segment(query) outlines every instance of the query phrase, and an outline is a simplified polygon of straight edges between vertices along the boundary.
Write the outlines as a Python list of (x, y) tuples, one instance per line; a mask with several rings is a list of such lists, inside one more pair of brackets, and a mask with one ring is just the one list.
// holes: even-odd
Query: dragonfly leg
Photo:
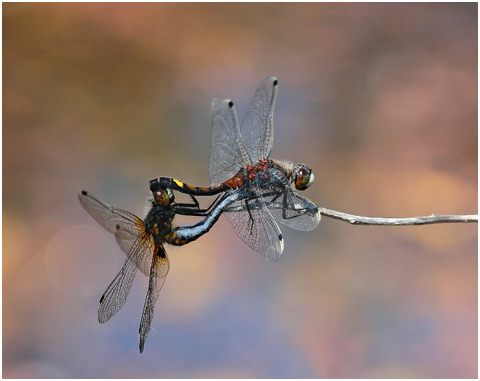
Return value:
[(249, 225), (250, 235), (253, 235), (253, 231), (254, 221), (253, 217), (251, 213), (248, 201), (245, 201), (245, 206), (247, 211), (249, 215)]
[(188, 208), (194, 208), (200, 210), (200, 206), (198, 201), (195, 197), (195, 196), (190, 194), (189, 196), (190, 196), (193, 202), (193, 204), (183, 203), (178, 203), (175, 205), (177, 205), (181, 207)]
[[(222, 195), (218, 195), (212, 203), (205, 209), (200, 209), (199, 204), (195, 197), (191, 195), (192, 199), (196, 202), (193, 204), (179, 203), (175, 204), (175, 212), (181, 215), (202, 216), (206, 216), (210, 214), (212, 210), (218, 203), (219, 199)], [(222, 199), (226, 197), (225, 194)]]

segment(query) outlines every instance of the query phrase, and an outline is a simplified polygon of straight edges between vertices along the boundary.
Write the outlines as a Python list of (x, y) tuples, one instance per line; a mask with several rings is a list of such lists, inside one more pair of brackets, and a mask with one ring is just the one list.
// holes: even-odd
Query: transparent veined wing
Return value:
[(228, 99), (223, 100), (215, 99), (212, 102), (213, 117), (212, 121), (211, 142), (209, 162), (209, 174), (211, 185), (217, 185), (229, 179), (235, 175), (242, 166), (248, 165), (247, 161), (248, 157), (242, 143), (240, 135), (239, 123), (233, 102)]
[[(150, 271), (151, 261), (151, 255), (144, 251), (144, 255), (138, 255), (130, 259), (134, 261), (136, 268), (140, 270), (143, 275), (148, 276)], [(133, 244), (130, 237), (129, 237), (120, 230), (115, 236), (117, 242), (121, 248), (123, 252), (129, 255), (129, 251), (133, 248)]]
[(105, 323), (121, 309), (125, 302), (132, 286), (137, 269), (136, 263), (145, 261), (148, 257), (151, 263), (154, 247), (153, 237), (147, 233), (143, 233), (135, 242), (130, 251), (120, 271), (107, 288), (100, 300), (100, 304), (98, 312), (98, 318), (100, 323)]
[(79, 201), (84, 208), (96, 221), (108, 231), (116, 235), (121, 231), (126, 239), (128, 237), (131, 239), (135, 240), (143, 229), (143, 221), (133, 214), (124, 210), (116, 208), (95, 198), (95, 197), (86, 191), (82, 191), (79, 195)]
[(321, 216), (317, 206), (312, 202), (299, 194), (293, 190), (287, 178), (279, 171), (273, 168), (269, 168), (267, 172), (258, 172), (255, 178), (257, 185), (258, 193), (276, 221), (284, 225), (297, 230), (306, 231), (314, 230), (318, 226)]
[(253, 250), (259, 253), (267, 259), (275, 262), (279, 260), (283, 252), (284, 246), (284, 241), (280, 229), (271, 214), (259, 198), (252, 200), (240, 200), (233, 203), (229, 208), (237, 211), (224, 213), (226, 218), (230, 223), (236, 234)]
[(295, 192), (291, 190), (278, 199), (272, 196), (264, 197), (264, 201), (275, 220), (280, 223), (293, 229), (303, 231), (313, 231), (318, 225), (322, 216), (317, 206), (309, 200)]
[(141, 354), (143, 351), (145, 342), (150, 330), (152, 320), (153, 320), (155, 305), (169, 270), (169, 260), (163, 245), (158, 244), (155, 249), (156, 251), (152, 261), (149, 281), (149, 285), (143, 310), (141, 320), (139, 331), (139, 347)]
[[(115, 235), (116, 240), (123, 252), (128, 255), (132, 247), (136, 241), (145, 231), (145, 227), (143, 221), (132, 213), (112, 206), (99, 200), (87, 191), (82, 191), (78, 196), (81, 204), (88, 213), (103, 227), (108, 231)], [(150, 271), (151, 258), (136, 256), (136, 265), (144, 275), (148, 275)]]
[(274, 132), (273, 125), (273, 116), (278, 89), (278, 81), (275, 77), (271, 76), (262, 81), (255, 93), (250, 104), (241, 126), (241, 134), (242, 140), (248, 155), (252, 163), (268, 157), (273, 146), (273, 137)]

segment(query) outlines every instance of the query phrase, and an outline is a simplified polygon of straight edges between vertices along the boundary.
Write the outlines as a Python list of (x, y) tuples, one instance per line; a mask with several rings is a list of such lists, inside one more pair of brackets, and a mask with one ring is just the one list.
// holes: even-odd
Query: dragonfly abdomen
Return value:
[(157, 178), (150, 181), (150, 186), (151, 192), (159, 188), (168, 188), (182, 192), (188, 194), (197, 196), (208, 195), (215, 195), (224, 192), (229, 189), (235, 189), (239, 187), (243, 186), (244, 181), (244, 177), (242, 174), (238, 174), (226, 181), (217, 185), (209, 187), (199, 187), (184, 183), (179, 180), (174, 178), (162, 177)]

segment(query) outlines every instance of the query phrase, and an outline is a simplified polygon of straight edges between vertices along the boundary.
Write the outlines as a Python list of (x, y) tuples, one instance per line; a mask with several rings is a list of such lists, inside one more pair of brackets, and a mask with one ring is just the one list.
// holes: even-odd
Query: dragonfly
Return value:
[(231, 189), (239, 189), (240, 198), (224, 210), (224, 214), (238, 236), (252, 249), (272, 261), (279, 261), (284, 248), (284, 240), (277, 222), (297, 230), (308, 231), (314, 230), (319, 224), (321, 217), (318, 207), (311, 201), (296, 192), (307, 189), (314, 181), (314, 172), (303, 163), (295, 164), (288, 161), (275, 160), (269, 158), (273, 145), (273, 116), (278, 90), (278, 80), (272, 76), (262, 81), (255, 93), (240, 127), (234, 104), (230, 99), (213, 99), (212, 104), (213, 116), (209, 167), (210, 187), (196, 187), (171, 177), (160, 177), (150, 180), (150, 190), (167, 187), (191, 195), (216, 195)]
[[(131, 289), (137, 269), (150, 278), (139, 329), (139, 344), (140, 354), (144, 349), (144, 345), (151, 326), (156, 302), (169, 270), (169, 260), (163, 244), (167, 243), (179, 246), (184, 245), (195, 240), (209, 231), (218, 219), (224, 208), (237, 200), (239, 194), (235, 192), (229, 192), (213, 202), (207, 209), (200, 209), (198, 202), (194, 197), (194, 204), (176, 203), (172, 190), (168, 188), (158, 188), (153, 192), (153, 199), (149, 199), (150, 209), (144, 220), (129, 212), (112, 206), (99, 200), (87, 191), (82, 191), (79, 195), (79, 201), (86, 211), (102, 226), (109, 232), (114, 234), (117, 242), (127, 257), (121, 269), (106, 290), (101, 298), (98, 313), (99, 322), (103, 324), (116, 314), (123, 306)], [(196, 224), (187, 226), (173, 226), (173, 219), (177, 214), (206, 217)]]

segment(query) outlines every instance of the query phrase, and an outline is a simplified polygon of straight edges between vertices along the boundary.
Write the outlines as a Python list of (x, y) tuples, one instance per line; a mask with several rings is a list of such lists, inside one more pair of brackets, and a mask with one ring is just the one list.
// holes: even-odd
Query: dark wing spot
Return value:
[(231, 109), (234, 105), (234, 104), (231, 100), (228, 104), (228, 105)]
[(273, 85), (273, 86), (277, 86), (278, 84), (278, 80), (274, 80)]
[(103, 302), (105, 295), (102, 295), (101, 299), (100, 300), (100, 304)]
[(283, 237), (281, 233), (278, 237), (280, 242), (281, 241), (283, 240)]
[(83, 190), (82, 189), (81, 194), (86, 196), (87, 195), (87, 191)]
[(158, 247), (157, 254), (160, 258), (164, 259), (166, 258), (166, 254), (165, 249), (163, 246), (164, 245), (162, 245)]
[(120, 230), (120, 225), (118, 224), (115, 226), (116, 230)]

